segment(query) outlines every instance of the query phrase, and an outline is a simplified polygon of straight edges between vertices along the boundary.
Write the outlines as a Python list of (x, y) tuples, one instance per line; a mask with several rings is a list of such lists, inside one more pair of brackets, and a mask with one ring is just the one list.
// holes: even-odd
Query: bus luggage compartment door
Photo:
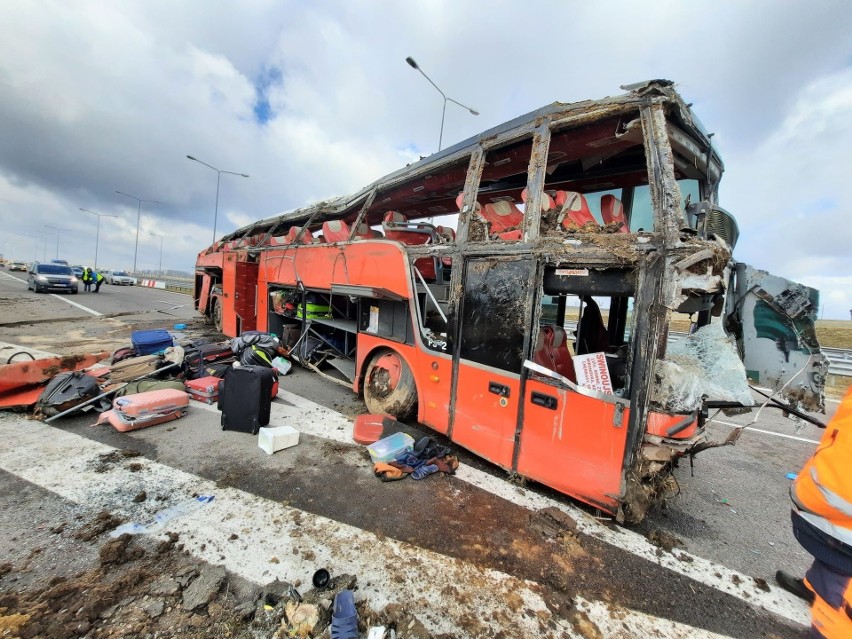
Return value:
[(536, 264), (530, 259), (509, 261), (488, 258), (468, 260), (465, 267), (458, 355), (458, 370), (455, 382), (455, 401), (451, 436), (454, 441), (494, 463), (510, 469), (514, 450), (514, 441), (520, 402), (520, 379), (531, 319), (529, 297)]
[(257, 328), (257, 304), (258, 264), (249, 262), (237, 262), (235, 272), (234, 311), (240, 319), (240, 333)]
[(517, 473), (613, 513), (617, 509), (622, 483), (622, 470), (629, 412), (613, 403), (583, 395), (565, 388), (530, 378), (526, 383), (520, 446), (517, 467)]

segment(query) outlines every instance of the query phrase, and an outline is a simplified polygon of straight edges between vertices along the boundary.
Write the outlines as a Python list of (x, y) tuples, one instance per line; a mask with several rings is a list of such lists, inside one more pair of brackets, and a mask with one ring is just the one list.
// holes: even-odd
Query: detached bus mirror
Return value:
[(733, 215), (719, 206), (708, 201), (700, 201), (700, 202), (688, 204), (685, 211), (686, 218), (690, 228), (697, 229), (699, 237), (705, 239), (711, 235), (721, 238), (734, 250), (739, 234), (738, 226)]

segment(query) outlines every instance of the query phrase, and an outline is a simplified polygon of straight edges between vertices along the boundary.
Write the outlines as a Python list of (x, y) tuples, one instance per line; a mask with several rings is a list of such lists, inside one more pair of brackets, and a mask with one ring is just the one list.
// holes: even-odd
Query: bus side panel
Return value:
[(205, 273), (200, 275), (200, 284), (199, 289), (196, 293), (196, 307), (199, 312), (206, 315), (212, 284), (212, 277), (208, 274)]
[(418, 383), (419, 395), (418, 399), (419, 403), (418, 419), (443, 434), (447, 434), (449, 427), (450, 396), (452, 381), (452, 359), (447, 355), (435, 353), (427, 350), (417, 349), (415, 377)]
[(452, 434), (453, 441), (492, 462), (507, 468), (511, 468), (518, 411), (520, 378), (495, 369), (480, 366), (461, 360), (459, 364), (457, 392)]
[(617, 508), (622, 486), (622, 464), (627, 434), (628, 409), (624, 409), (617, 426), (616, 405), (530, 379), (527, 384), (517, 469), (518, 473), (613, 513)]

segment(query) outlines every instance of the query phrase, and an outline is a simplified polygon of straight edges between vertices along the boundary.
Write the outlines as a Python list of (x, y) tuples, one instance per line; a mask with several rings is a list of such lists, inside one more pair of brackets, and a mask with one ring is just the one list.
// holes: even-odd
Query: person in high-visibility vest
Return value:
[(95, 286), (95, 293), (99, 293), (100, 288), (105, 278), (101, 273), (96, 272), (92, 271), (91, 275), (92, 277), (92, 281)]
[[(802, 583), (810, 593), (812, 618), (811, 637), (825, 639), (852, 639), (852, 389), (849, 390), (827, 427), (818, 447), (796, 478), (791, 488), (793, 531), (800, 544), (815, 558)], [(784, 573), (777, 574), (779, 583), (792, 579)]]
[(91, 268), (87, 267), (83, 269), (82, 279), (84, 286), (84, 292), (90, 292), (93, 278), (92, 277), (92, 272)]

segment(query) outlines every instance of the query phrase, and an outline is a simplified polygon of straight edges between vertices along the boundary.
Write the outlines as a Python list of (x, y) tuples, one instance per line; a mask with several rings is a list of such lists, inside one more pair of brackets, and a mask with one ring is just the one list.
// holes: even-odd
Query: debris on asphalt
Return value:
[(676, 547), (684, 548), (683, 541), (677, 537), (663, 530), (655, 529), (646, 533), (646, 538), (652, 545), (656, 546), (669, 553)]

